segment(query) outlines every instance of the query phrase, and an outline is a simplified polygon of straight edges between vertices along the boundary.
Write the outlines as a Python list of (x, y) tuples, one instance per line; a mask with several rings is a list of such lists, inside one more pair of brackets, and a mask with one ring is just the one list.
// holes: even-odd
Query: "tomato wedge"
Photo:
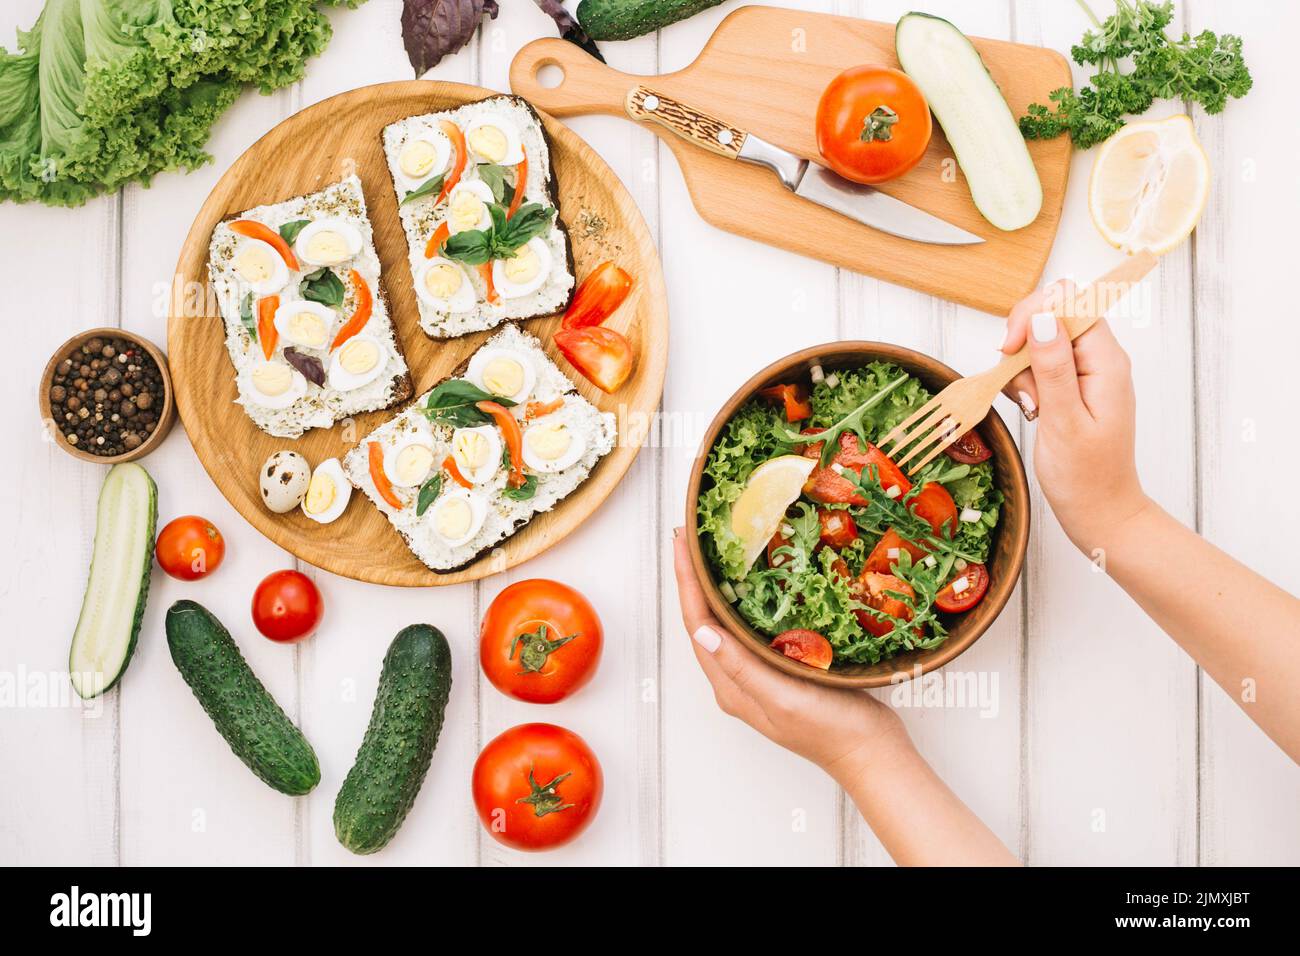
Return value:
[(448, 221), (444, 220), (438, 227), (428, 241), (424, 251), (424, 258), (429, 259), (434, 258), (439, 255), (442, 244), (448, 239), (450, 234)]
[(586, 378), (605, 392), (612, 393), (625, 383), (633, 370), (635, 359), (631, 343), (619, 332), (599, 326), (574, 329), (561, 329), (554, 334), (554, 342), (566, 359)]
[(270, 360), (278, 342), (278, 332), (274, 323), (274, 317), (279, 305), (279, 296), (269, 296), (259, 300), (257, 309), (258, 313), (257, 324), (258, 338), (266, 359)]
[(798, 384), (778, 384), (761, 389), (759, 394), (766, 398), (784, 406), (787, 421), (794, 422), (803, 420), (812, 416), (813, 410), (808, 398), (808, 391), (805, 386)]
[(500, 300), (499, 296), (495, 289), (492, 263), (492, 259), (479, 265), (477, 269), (480, 276), (485, 285), (485, 297), (487, 302), (491, 304), (497, 304)]
[[(880, 478), (882, 487), (886, 489), (897, 485), (902, 495), (911, 489), (911, 483), (889, 457), (868, 441), (865, 452), (861, 447), (858, 437), (847, 431), (839, 437), (840, 448), (829, 467), (816, 466), (804, 486), (804, 493), (818, 503), (849, 503), (863, 506), (868, 503), (865, 497), (857, 493), (854, 482), (837, 472), (835, 466), (861, 474), (868, 467), (873, 468)], [(804, 446), (802, 454), (811, 458), (820, 458), (824, 442), (818, 442)], [(816, 433), (811, 429), (805, 429), (805, 433)]]
[(445, 119), (440, 122), (439, 127), (452, 143), (455, 154), (450, 172), (445, 177), (442, 188), (434, 202), (435, 207), (444, 200), (459, 181), (467, 162), (467, 149), (463, 134), (460, 129), (454, 122)]
[(619, 308), (630, 292), (632, 281), (631, 276), (611, 260), (607, 260), (596, 267), (580, 284), (569, 307), (560, 323), (563, 329), (575, 329), (600, 325)]
[(948, 525), (947, 536), (954, 536), (957, 531), (958, 510), (951, 496), (944, 487), (936, 482), (928, 482), (909, 503), (910, 509), (919, 517), (927, 521), (937, 537), (945, 537), (944, 526)]
[(368, 442), (368, 459), (369, 473), (378, 493), (389, 505), (398, 510), (403, 509), (403, 504), (393, 491), (392, 486), (384, 470), (384, 456), (382, 446), (377, 442)]
[(330, 352), (336, 349), (363, 329), (371, 316), (373, 308), (373, 298), (369, 286), (358, 272), (354, 268), (349, 275), (355, 291), (356, 307), (352, 315), (339, 330), (330, 346)]
[[(990, 577), (984, 564), (973, 563), (954, 575), (953, 579), (938, 592), (935, 598), (935, 606), (941, 611), (949, 613), (961, 613), (969, 610), (979, 603), (985, 595), (990, 583)], [(961, 584), (960, 591), (954, 586)]]
[[(903, 620), (912, 620), (912, 608), (893, 594), (901, 594), (910, 599), (916, 597), (912, 587), (895, 575), (864, 571), (854, 583), (855, 598), (876, 610)], [(893, 628), (892, 622), (878, 618), (864, 610), (855, 610), (855, 614), (860, 624), (867, 632), (879, 637), (888, 634)]]
[(789, 554), (777, 554), (778, 549), (790, 546), (791, 539), (785, 535), (780, 526), (769, 541), (766, 547), (766, 554), (769, 568), (777, 568), (791, 559)]
[(870, 553), (863, 567), (865, 571), (888, 574), (892, 572), (893, 565), (897, 562), (897, 556), (906, 550), (914, 562), (923, 558), (927, 552), (919, 546), (903, 538), (892, 529), (888, 529)]
[(468, 489), (473, 487), (472, 482), (465, 478), (459, 469), (453, 455), (448, 455), (443, 461), (442, 466), (456, 483)]
[(972, 429), (962, 435), (944, 450), (951, 459), (959, 463), (970, 464), (976, 464), (987, 460), (992, 457), (992, 452), (983, 441), (976, 430)]
[(514, 216), (521, 204), (524, 194), (528, 168), (527, 153), (521, 145), (522, 160), (515, 166), (516, 172), (516, 181), (513, 196), (509, 205), (506, 216), (507, 220)]
[(262, 223), (252, 220), (235, 220), (230, 225), (231, 230), (240, 235), (265, 242), (274, 247), (290, 270), (298, 271), (300, 267), (295, 255), (289, 245), (279, 233)]
[(794, 629), (783, 632), (773, 639), (770, 646), (790, 658), (812, 667), (828, 670), (832, 662), (833, 652), (829, 641), (819, 633), (804, 629)]
[(852, 544), (860, 536), (855, 522), (845, 509), (819, 509), (818, 514), (821, 529), (820, 544), (839, 550)]
[(508, 483), (513, 488), (518, 488), (524, 485), (527, 479), (522, 469), (522, 433), (518, 422), (508, 409), (496, 402), (490, 401), (481, 401), (475, 404), (479, 410), (491, 416), (502, 432), (505, 440), (510, 459)]

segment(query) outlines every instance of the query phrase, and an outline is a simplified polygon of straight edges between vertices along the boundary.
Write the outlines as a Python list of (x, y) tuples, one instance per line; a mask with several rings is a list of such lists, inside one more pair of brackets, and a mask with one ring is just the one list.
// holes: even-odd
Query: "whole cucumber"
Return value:
[(371, 718), (354, 763), (337, 795), (333, 817), (336, 835), (342, 845), (356, 854), (370, 854), (383, 848), (396, 833), (409, 812), (426, 776), (443, 722), (451, 685), (451, 652), (444, 635), (430, 625), (418, 624), (406, 627), (396, 635), (385, 655)]
[(292, 723), (252, 671), (227, 630), (216, 617), (196, 602), (181, 599), (170, 607), (164, 620), (170, 654), (180, 673), (233, 752), (263, 781), (284, 794), (302, 795), (311, 791), (321, 779), (317, 756), (299, 729)]
[(633, 39), (692, 16), (719, 4), (723, 0), (581, 0), (577, 9), (577, 18), (583, 29), (591, 39), (600, 41)]

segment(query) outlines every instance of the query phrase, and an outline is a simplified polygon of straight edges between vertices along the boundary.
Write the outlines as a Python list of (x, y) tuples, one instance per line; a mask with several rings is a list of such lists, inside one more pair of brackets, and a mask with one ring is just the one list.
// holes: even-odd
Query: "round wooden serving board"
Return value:
[(381, 143), (382, 128), (407, 116), (451, 108), (492, 95), (494, 91), (448, 82), (410, 81), (368, 86), (327, 99), (283, 121), (247, 150), (222, 177), (195, 219), (180, 255), (168, 326), (169, 361), (181, 420), (202, 463), (223, 494), (245, 518), (272, 541), (319, 568), (364, 581), (399, 586), (445, 585), (475, 580), (516, 565), (544, 551), (587, 520), (625, 474), (639, 450), (661, 397), (666, 367), (668, 326), (666, 289), (655, 245), (634, 201), (602, 159), (571, 131), (544, 113), (541, 117), (552, 142), (552, 165), (559, 186), (560, 216), (569, 228), (578, 281), (603, 260), (614, 259), (636, 279), (630, 298), (607, 323), (629, 337), (636, 351), (638, 366), (621, 391), (608, 396), (583, 379), (550, 344), (557, 317), (522, 322), (591, 402), (618, 416), (618, 444), (577, 491), (467, 567), (452, 573), (434, 573), (417, 560), (378, 509), (358, 490), (342, 517), (329, 525), (317, 525), (298, 511), (276, 516), (261, 504), (257, 470), (272, 452), (286, 447), (301, 452), (313, 466), (330, 457), (340, 457), (399, 409), (369, 413), (327, 429), (313, 429), (296, 441), (275, 438), (260, 431), (236, 403), (235, 375), (224, 342), (224, 326), (211, 294), (191, 295), (189, 290), (207, 290), (208, 247), (212, 230), (222, 218), (256, 206), (314, 192), (354, 171), (362, 181), (390, 311), (419, 395), (450, 373), (498, 329), (445, 341), (432, 341), (420, 330), (405, 237)]

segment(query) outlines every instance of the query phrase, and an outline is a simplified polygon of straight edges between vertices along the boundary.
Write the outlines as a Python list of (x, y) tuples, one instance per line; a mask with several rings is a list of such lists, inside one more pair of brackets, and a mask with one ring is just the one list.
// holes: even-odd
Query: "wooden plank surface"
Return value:
[[(588, 116), (569, 123), (610, 163), (636, 199), (662, 249), (673, 330), (665, 402), (652, 440), (608, 502), (566, 542), (505, 576), (439, 590), (383, 588), (312, 571), (327, 600), (326, 624), (309, 643), (274, 647), (253, 631), (246, 604), (261, 576), (296, 562), (237, 517), (205, 474), (179, 428), (144, 463), (160, 482), (160, 519), (196, 512), (215, 521), (228, 538), (228, 562), (212, 580), (183, 586), (156, 571), (137, 659), (96, 717), (26, 695), (27, 706), (0, 706), (0, 748), (15, 771), (0, 795), (0, 863), (494, 864), (889, 863), (879, 845), (828, 779), (717, 710), (680, 623), (668, 551), (670, 530), (682, 521), (685, 471), (709, 416), (739, 382), (780, 353), (835, 338), (878, 337), (928, 351), (964, 372), (990, 363), (1002, 326), (995, 318), (737, 238), (699, 220), (674, 157), (648, 132), (616, 118)], [(894, 699), (921, 751), (1016, 853), (1034, 863), (1300, 863), (1300, 771), (1063, 539), (1040, 497), (1021, 600), (957, 664), (984, 685), (986, 707), (925, 707)], [(1300, 461), (1277, 398), (1300, 342), (1274, 277), (1289, 274), (1288, 210), (1300, 209), (1300, 189), (1290, 171), (1300, 134), (1275, 122), (1286, 106), (1278, 77), (1290, 56), (1275, 10), (1183, 0), (1184, 26), (1243, 32), (1257, 88), (1218, 118), (1195, 117), (1216, 173), (1212, 202), (1195, 241), (1149, 282), (1148, 308), (1116, 323), (1139, 375), (1140, 459), (1149, 490), (1181, 517), (1294, 592), (1300, 580), (1275, 526), (1294, 527), (1300, 516), (1286, 476)], [(371, 0), (359, 10), (331, 10), (336, 38), (299, 85), (268, 98), (247, 93), (222, 121), (210, 146), (215, 164), (70, 211), (0, 206), (0, 256), (15, 316), (16, 366), (0, 387), (18, 416), (20, 441), (0, 483), (10, 533), (0, 569), (0, 611), (15, 624), (0, 647), (0, 679), (49, 672), (54, 690), (76, 617), (103, 468), (73, 461), (40, 439), (34, 384), (50, 350), (79, 329), (117, 323), (162, 342), (166, 317), (155, 289), (167, 286), (188, 222), (221, 173), (249, 143), (294, 110), (360, 84), (411, 78), (399, 37), (400, 0)], [(331, 824), (333, 800), (366, 725), (381, 656), (397, 629), (420, 620), (441, 626), (453, 646), (455, 690), (429, 778), (402, 832), (382, 854), (360, 860), (338, 846)], [(161, 613), (182, 595), (204, 602), (226, 620), (250, 661), (317, 747), (324, 779), (312, 795), (294, 800), (269, 791), (235, 760), (177, 675), (162, 640)], [(468, 800), (468, 773), (482, 744), (522, 719), (568, 725), (591, 742), (608, 772), (604, 810), (585, 838), (553, 856), (526, 856), (500, 847), (480, 829)], [(500, 587), (527, 576), (552, 576), (587, 591), (607, 625), (606, 654), (596, 681), (572, 700), (546, 708), (515, 705), (481, 679), (475, 658), (478, 618)], [(933, 0), (927, 6), (973, 33), (1065, 49), (1086, 27), (1075, 5), (1029, 0)], [(553, 27), (528, 4), (514, 4), (431, 76), (502, 89), (515, 50)], [(627, 73), (665, 73), (689, 63), (736, 0), (638, 41), (604, 45), (612, 66)], [(1074, 158), (1073, 185), (1047, 275), (1090, 278), (1114, 261), (1089, 224), (1081, 193), (1093, 154)], [(807, 10), (889, 20), (909, 7), (905, 0), (809, 0)], [(0, 11), (0, 37), (35, 20), (40, 0), (19, 0)], [(1033, 432), (1008, 404), (1000, 409), (1030, 452)]]

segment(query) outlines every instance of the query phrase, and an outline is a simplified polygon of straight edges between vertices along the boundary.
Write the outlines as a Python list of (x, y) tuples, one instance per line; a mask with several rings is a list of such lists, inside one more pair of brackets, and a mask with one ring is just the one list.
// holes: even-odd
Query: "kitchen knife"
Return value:
[(765, 167), (774, 172), (783, 186), (802, 198), (839, 213), (880, 231), (911, 240), (933, 244), (958, 245), (982, 243), (982, 238), (871, 187), (851, 182), (825, 168), (777, 147), (751, 134), (644, 86), (635, 86), (625, 97), (625, 110), (634, 120), (655, 123), (692, 143), (721, 156)]

